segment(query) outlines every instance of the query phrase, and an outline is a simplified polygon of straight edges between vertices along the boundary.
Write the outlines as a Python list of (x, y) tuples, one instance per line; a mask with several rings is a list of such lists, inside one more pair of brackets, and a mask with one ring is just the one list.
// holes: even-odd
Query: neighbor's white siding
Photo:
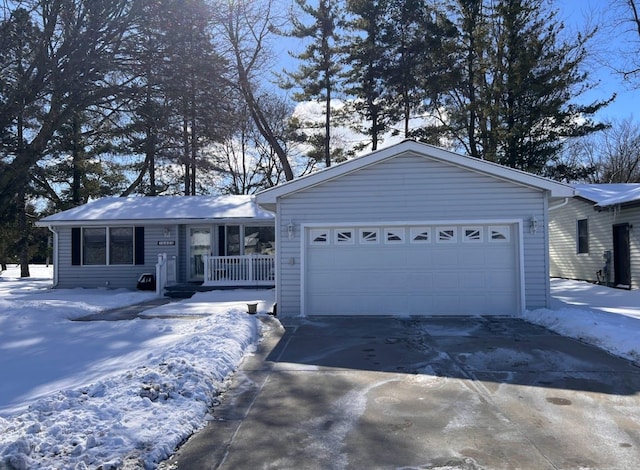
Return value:
[[(577, 198), (572, 200), (566, 205), (549, 213), (550, 223), (550, 273), (552, 277), (582, 280), (594, 282), (598, 281), (596, 272), (603, 269), (605, 264), (604, 251), (613, 251), (613, 243), (612, 236), (614, 224), (628, 223), (632, 225), (630, 237), (631, 271), (632, 288), (638, 288), (640, 284), (640, 230), (634, 227), (640, 227), (640, 208), (633, 208), (604, 210), (600, 212), (594, 210), (594, 203)], [(586, 218), (589, 222), (589, 254), (577, 254), (577, 220)], [(610, 270), (610, 282), (614, 281), (613, 277), (614, 268), (612, 259)]]
[[(524, 220), (524, 265), (526, 308), (540, 308), (548, 305), (548, 265), (545, 211), (546, 198), (545, 193), (430, 159), (412, 155), (402, 155), (280, 199), (278, 205), (280, 278), (279, 283), (278, 313), (284, 315), (299, 315), (301, 311), (300, 299), (301, 291), (301, 224), (310, 223), (335, 224), (357, 222), (492, 220), (499, 219)], [(527, 228), (532, 215), (538, 219), (538, 231), (533, 235)], [(291, 222), (294, 226), (294, 237), (288, 238), (287, 227)]]
[[(71, 264), (71, 227), (59, 227), (58, 259), (58, 288), (91, 288), (102, 287), (135, 289), (138, 277), (143, 273), (154, 273), (159, 253), (166, 253), (170, 256), (177, 255), (177, 230), (175, 226), (170, 227), (171, 231), (170, 237), (164, 237), (164, 226), (145, 226), (145, 250), (144, 265), (89, 266), (75, 266)], [(159, 246), (157, 241), (167, 241), (176, 240), (176, 246)]]

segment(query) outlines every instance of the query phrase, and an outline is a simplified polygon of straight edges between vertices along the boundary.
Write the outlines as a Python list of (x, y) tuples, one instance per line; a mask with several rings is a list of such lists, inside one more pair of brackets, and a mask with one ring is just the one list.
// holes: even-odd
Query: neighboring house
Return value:
[(575, 186), (577, 197), (550, 209), (550, 236), (551, 276), (556, 277), (590, 281), (623, 288), (640, 288), (640, 236), (638, 232), (640, 225), (640, 184), (579, 184)]
[(279, 316), (309, 315), (516, 315), (524, 309), (548, 307), (550, 299), (549, 277), (548, 208), (574, 196), (573, 188), (544, 178), (413, 141), (405, 141), (396, 145), (326, 169), (259, 193), (255, 198), (261, 206), (276, 213), (276, 292)]
[(161, 196), (151, 197), (104, 198), (42, 219), (37, 225), (48, 227), (54, 234), (54, 286), (63, 288), (86, 287), (135, 288), (140, 274), (154, 274), (159, 259), (166, 264), (166, 272), (169, 282), (203, 282), (210, 285), (275, 285), (274, 258), (275, 239), (274, 214), (258, 207), (253, 196)]

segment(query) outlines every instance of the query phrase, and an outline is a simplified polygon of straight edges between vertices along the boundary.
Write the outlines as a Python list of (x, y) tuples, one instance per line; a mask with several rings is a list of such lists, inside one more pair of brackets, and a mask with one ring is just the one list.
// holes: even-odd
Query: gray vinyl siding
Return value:
[[(631, 287), (634, 289), (640, 288), (640, 207), (635, 207), (622, 210), (619, 218), (625, 218), (623, 222), (627, 222), (631, 225), (630, 236), (631, 266)], [(615, 223), (623, 223), (617, 221)]]
[[(595, 211), (593, 203), (579, 199), (573, 199), (566, 205), (550, 213), (550, 275), (555, 277), (596, 282), (597, 278), (596, 272), (603, 269), (605, 264), (604, 255), (605, 251), (613, 251), (613, 241), (612, 236), (614, 224), (628, 223), (635, 227), (640, 227), (640, 208), (626, 208), (613, 210)], [(640, 284), (640, 231), (632, 228), (630, 234), (631, 268), (632, 288), (638, 288)], [(589, 222), (589, 254), (577, 254), (577, 220), (586, 218)], [(613, 282), (613, 259), (610, 271), (610, 282)]]
[[(300, 314), (301, 266), (301, 224), (314, 223), (340, 224), (344, 223), (440, 221), (523, 220), (525, 295), (528, 310), (548, 306), (548, 266), (546, 224), (545, 218), (546, 193), (419, 156), (403, 155), (287, 196), (280, 198), (278, 205), (278, 228), (280, 235), (278, 256), (281, 267), (278, 292), (279, 314), (293, 316)], [(529, 232), (528, 225), (532, 215), (538, 219), (538, 228), (536, 235)], [(294, 237), (289, 239), (286, 228), (291, 222), (294, 226)]]
[[(56, 228), (59, 234), (58, 243), (58, 288), (94, 288), (101, 287), (135, 289), (138, 277), (143, 273), (154, 273), (159, 254), (165, 253), (169, 256), (177, 256), (177, 242), (176, 238), (177, 230), (175, 226), (170, 227), (172, 233), (166, 238), (164, 231), (165, 226), (145, 226), (145, 235), (144, 248), (145, 252), (144, 265), (85, 266), (75, 266), (71, 264), (71, 227), (62, 227)], [(160, 246), (157, 242), (176, 240), (176, 245), (171, 246)]]

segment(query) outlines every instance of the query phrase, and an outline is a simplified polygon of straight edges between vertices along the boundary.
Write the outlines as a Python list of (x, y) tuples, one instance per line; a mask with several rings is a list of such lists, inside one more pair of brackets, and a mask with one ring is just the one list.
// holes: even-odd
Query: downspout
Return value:
[(568, 204), (570, 198), (564, 198), (564, 201), (556, 205), (552, 206), (551, 205), (548, 209), (549, 212), (560, 208), (563, 207)]
[(53, 268), (54, 266), (53, 273), (53, 288), (57, 287), (58, 283), (58, 232), (51, 226), (46, 226), (53, 234)]

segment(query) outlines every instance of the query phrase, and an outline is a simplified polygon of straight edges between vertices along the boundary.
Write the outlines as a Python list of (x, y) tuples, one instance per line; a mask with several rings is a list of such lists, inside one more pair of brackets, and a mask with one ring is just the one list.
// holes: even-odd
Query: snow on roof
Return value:
[(237, 195), (225, 196), (186, 196), (128, 197), (107, 197), (43, 218), (38, 225), (54, 225), (61, 223), (96, 221), (106, 222), (143, 220), (148, 221), (186, 220), (229, 219), (243, 219), (274, 220), (274, 215), (258, 206), (253, 196)]
[(640, 184), (634, 183), (619, 183), (615, 184), (579, 184), (573, 185), (579, 196), (596, 203), (597, 206), (605, 207), (614, 205), (627, 203), (636, 201), (640, 201)]

